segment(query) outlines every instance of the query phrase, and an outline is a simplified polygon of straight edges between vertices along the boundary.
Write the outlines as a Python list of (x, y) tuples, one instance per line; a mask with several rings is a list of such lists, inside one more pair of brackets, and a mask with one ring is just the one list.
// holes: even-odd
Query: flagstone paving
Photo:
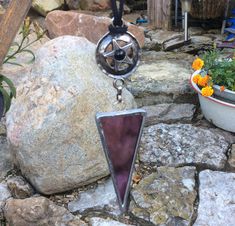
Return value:
[(212, 226), (234, 226), (235, 218), (235, 173), (229, 173), (207, 170), (200, 172), (199, 177), (200, 184), (199, 189), (199, 198), (200, 200), (198, 210), (198, 216), (194, 226), (205, 226), (203, 225)]
[(149, 164), (163, 165), (174, 166), (193, 165), (203, 167), (209, 167), (215, 169), (223, 169), (226, 163), (227, 158), (226, 155), (229, 149), (230, 144), (224, 139), (224, 137), (214, 132), (187, 124), (159, 124), (148, 127), (144, 130), (141, 144), (140, 149), (140, 161)]
[(73, 201), (69, 203), (68, 202), (68, 207), (69, 211), (73, 213), (78, 212), (81, 214), (87, 210), (91, 209), (94, 211), (106, 211), (114, 215), (119, 215), (120, 213), (118, 205), (116, 198), (116, 196), (113, 185), (111, 179), (110, 179), (99, 185), (98, 184), (97, 188), (86, 191), (79, 194), (79, 199)]
[(194, 203), (196, 198), (195, 183), (195, 167), (170, 168), (166, 167), (159, 167), (156, 172), (151, 174), (143, 179), (132, 191), (131, 194), (133, 198), (130, 205), (130, 210), (133, 215), (138, 218), (142, 219), (155, 225), (165, 225), (163, 224), (173, 225), (173, 222), (178, 222), (179, 225), (189, 225), (194, 213)]

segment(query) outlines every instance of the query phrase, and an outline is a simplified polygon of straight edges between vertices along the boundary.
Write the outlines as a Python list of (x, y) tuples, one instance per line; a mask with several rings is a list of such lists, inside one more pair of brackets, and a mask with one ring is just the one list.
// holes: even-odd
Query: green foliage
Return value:
[[(36, 22), (34, 24), (33, 22), (35, 32), (37, 37), (33, 40), (34, 41), (29, 42), (29, 36), (32, 32), (30, 28), (31, 22), (29, 18), (26, 18), (23, 25), (20, 33), (21, 35), (21, 40), (19, 43), (17, 42), (12, 43), (12, 45), (8, 54), (4, 60), (3, 64), (9, 63), (7, 64), (12, 64), (18, 66), (22, 66), (22, 65), (14, 61), (16, 59), (16, 55), (24, 53), (31, 55), (31, 60), (26, 63), (31, 63), (35, 60), (35, 56), (34, 54), (28, 47), (39, 40), (43, 37), (45, 33)], [(0, 91), (3, 96), (4, 102), (4, 113), (6, 113), (9, 109), (11, 104), (12, 98), (16, 98), (16, 89), (12, 81), (5, 76), (1, 74), (0, 75)]]
[(5, 75), (0, 74), (0, 92), (2, 93), (4, 100), (4, 112), (7, 112), (9, 110), (11, 103), (11, 101), (13, 97), (16, 98), (16, 89), (14, 85), (11, 81), (11, 80), (4, 76)]
[(210, 76), (211, 76), (214, 83), (215, 84), (222, 86), (224, 86), (228, 89), (234, 91), (235, 91), (235, 60), (227, 61), (229, 60), (224, 60), (220, 62), (212, 68), (209, 71)]
[(201, 57), (201, 58), (204, 62), (204, 67), (206, 71), (207, 69), (207, 71), (214, 67), (216, 65), (220, 55), (220, 51), (216, 49), (212, 49), (214, 50), (210, 50), (205, 52), (204, 53)]
[(205, 69), (211, 77), (214, 84), (221, 86), (226, 86), (224, 87), (230, 90), (235, 91), (235, 61), (234, 57), (232, 58), (223, 58), (221, 57), (222, 55), (220, 51), (216, 49), (204, 53), (201, 57), (204, 61), (204, 67)]

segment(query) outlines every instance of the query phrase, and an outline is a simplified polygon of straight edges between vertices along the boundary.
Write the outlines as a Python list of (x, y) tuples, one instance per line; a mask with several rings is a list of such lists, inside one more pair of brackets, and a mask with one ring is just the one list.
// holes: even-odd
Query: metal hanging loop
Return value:
[(115, 79), (113, 83), (114, 88), (117, 90), (117, 94), (116, 97), (118, 102), (121, 103), (123, 101), (122, 97), (122, 93), (123, 89), (125, 86), (125, 80), (123, 79)]

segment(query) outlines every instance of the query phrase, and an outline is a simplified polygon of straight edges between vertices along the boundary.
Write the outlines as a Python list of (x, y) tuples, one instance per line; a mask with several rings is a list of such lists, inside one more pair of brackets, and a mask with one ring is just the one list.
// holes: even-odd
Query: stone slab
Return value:
[(109, 219), (105, 219), (97, 217), (94, 217), (89, 220), (90, 226), (112, 226), (110, 225), (115, 226), (133, 226), (133, 225), (121, 223), (121, 222), (116, 221)]
[(87, 210), (95, 210), (97, 211), (104, 210), (115, 215), (119, 215), (120, 213), (119, 206), (118, 206), (116, 194), (114, 190), (113, 184), (111, 179), (102, 184), (101, 185), (100, 183), (96, 189), (89, 190), (80, 194), (78, 199), (69, 203), (68, 208), (70, 212), (75, 213), (77, 212), (82, 213)]
[(131, 78), (131, 82), (129, 82), (127, 87), (135, 97), (138, 104), (140, 106), (152, 105), (166, 103), (196, 103), (196, 95), (193, 91), (189, 83), (189, 79), (192, 72), (191, 67), (192, 58), (185, 54), (166, 54), (162, 53), (154, 54), (150, 53), (144, 53), (141, 64)]
[(138, 218), (144, 221), (143, 226), (147, 223), (151, 223), (154, 225), (175, 225), (188, 226), (191, 222), (194, 211), (194, 203), (196, 198), (195, 183), (195, 174), (196, 172), (195, 167), (184, 167), (180, 168), (166, 167), (159, 167), (156, 173), (153, 173), (141, 180), (139, 184), (131, 191), (132, 199), (130, 206), (130, 210), (133, 215)]
[(196, 106), (192, 104), (157, 104), (159, 105), (145, 106), (142, 108), (145, 109), (147, 113), (146, 121), (145, 122), (145, 126), (148, 126), (153, 125), (159, 123), (174, 123), (179, 122), (184, 123), (188, 123), (192, 121), (196, 108)]
[(192, 165), (203, 167), (209, 167), (215, 169), (220, 169), (224, 168), (226, 163), (227, 159), (226, 155), (230, 145), (221, 134), (213, 133), (207, 129), (203, 129), (189, 124), (173, 124), (169, 125), (160, 123), (160, 124), (152, 126), (145, 128), (143, 134), (140, 147), (140, 160), (146, 164), (163, 165), (173, 166)]
[(199, 176), (200, 187), (199, 188), (199, 201), (200, 199), (198, 210), (198, 216), (193, 226), (205, 226), (203, 225), (210, 226), (234, 226), (235, 220), (235, 173), (230, 173), (206, 170), (200, 173)]
[(0, 134), (0, 181), (6, 176), (9, 171), (13, 169), (13, 165), (11, 155), (10, 148), (8, 144), (7, 139), (5, 136), (1, 136)]
[(230, 166), (231, 167), (235, 169), (235, 144), (233, 144), (231, 148), (231, 151), (228, 162)]
[(11, 197), (11, 194), (6, 184), (0, 183), (0, 222), (1, 224), (1, 220), (3, 217), (3, 211), (6, 200)]

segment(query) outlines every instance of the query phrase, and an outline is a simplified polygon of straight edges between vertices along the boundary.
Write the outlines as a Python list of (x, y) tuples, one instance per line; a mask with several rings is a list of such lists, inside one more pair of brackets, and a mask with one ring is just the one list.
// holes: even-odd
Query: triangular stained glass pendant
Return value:
[(131, 110), (118, 112), (104, 113), (97, 113), (96, 118), (97, 126), (99, 131), (103, 147), (107, 160), (118, 200), (121, 211), (125, 212), (127, 208), (127, 203), (129, 194), (132, 175), (138, 147), (139, 143), (142, 133), (144, 121), (146, 114), (145, 110), (139, 109)]

